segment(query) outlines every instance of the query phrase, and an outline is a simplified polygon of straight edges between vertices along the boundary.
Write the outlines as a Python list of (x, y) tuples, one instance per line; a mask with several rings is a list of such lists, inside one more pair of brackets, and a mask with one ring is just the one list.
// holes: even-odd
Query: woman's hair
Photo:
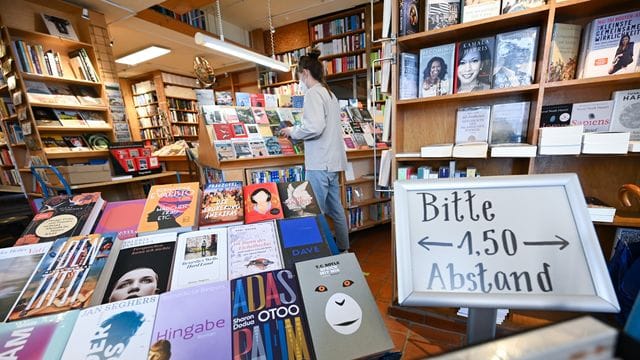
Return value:
[[(480, 78), (484, 77), (491, 76), (491, 58), (492, 60), (491, 49), (485, 44), (480, 44), (476, 42), (476, 43), (464, 49), (462, 49), (461, 54), (457, 59), (456, 66), (460, 66), (461, 61), (468, 53), (474, 49), (478, 51), (480, 55), (480, 59), (481, 63), (478, 77), (478, 81), (482, 81), (486, 82), (486, 78), (482, 79)], [(487, 64), (489, 67), (487, 70)]]
[(432, 57), (428, 62), (424, 70), (423, 75), (424, 79), (426, 79), (430, 77), (430, 70), (434, 62), (439, 62), (441, 66), (441, 70), (437, 77), (441, 80), (444, 80), (444, 78), (447, 73), (448, 69), (447, 70), (447, 65), (444, 60), (440, 57)]
[(321, 83), (327, 90), (332, 97), (335, 96), (329, 87), (325, 80), (324, 75), (324, 68), (322, 63), (318, 59), (320, 56), (320, 51), (316, 49), (312, 49), (307, 52), (307, 55), (301, 56), (298, 62), (298, 67), (297, 71), (300, 73), (305, 69), (307, 69), (315, 80)]
[(630, 35), (628, 33), (624, 33), (620, 38), (618, 47), (621, 47), (623, 44), (623, 40), (625, 37), (628, 38), (629, 42), (631, 41)]

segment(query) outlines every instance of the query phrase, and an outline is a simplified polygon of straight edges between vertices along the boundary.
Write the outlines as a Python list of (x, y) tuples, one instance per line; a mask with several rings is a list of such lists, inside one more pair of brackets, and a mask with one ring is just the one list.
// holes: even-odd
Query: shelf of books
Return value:
[(286, 72), (277, 72), (258, 66), (257, 70), (258, 78), (258, 84), (262, 92), (266, 94), (300, 95), (298, 86), (297, 73), (297, 66), (298, 60), (301, 56), (306, 55), (306, 48), (300, 48), (280, 53), (275, 53), (275, 59), (290, 64), (290, 71)]
[(159, 81), (158, 76), (142, 76), (146, 80), (136, 81), (132, 81), (130, 86), (131, 90), (133, 107), (135, 110), (135, 117), (138, 121), (132, 125), (133, 140), (143, 141), (150, 145), (155, 149), (158, 149), (173, 142), (171, 128), (167, 117), (167, 113), (161, 108), (160, 103), (164, 101), (158, 93), (162, 85), (155, 83)]
[[(2, 73), (7, 84), (2, 93), (2, 106), (10, 112), (3, 114), (3, 125), (6, 130), (8, 146), (13, 154), (15, 170), (19, 175), (27, 193), (38, 193), (39, 189), (29, 172), (17, 169), (27, 169), (32, 165), (44, 165), (67, 166), (98, 158), (105, 162), (109, 159), (107, 146), (115, 138), (108, 107), (106, 90), (102, 82), (93, 47), (90, 43), (79, 40), (75, 32), (65, 38), (34, 31), (3, 26), (0, 44), (0, 58), (2, 62)], [(47, 21), (45, 17), (34, 14), (35, 22)]]
[[(535, 174), (573, 172), (578, 174), (585, 196), (597, 198), (614, 209), (622, 210), (617, 198), (618, 188), (623, 184), (640, 182), (640, 175), (634, 169), (640, 147), (640, 133), (633, 123), (640, 105), (640, 67), (634, 62), (640, 54), (640, 36), (633, 30), (640, 25), (640, 3), (632, 1), (607, 1), (587, 0), (551, 1), (501, 2), (497, 0), (473, 4), (453, 1), (435, 6), (429, 0), (417, 16), (426, 17), (417, 21), (409, 15), (409, 9), (418, 1), (397, 1), (393, 4), (394, 23), (398, 25), (398, 63), (394, 66), (392, 86), (395, 103), (392, 110), (392, 140), (395, 152), (393, 177), (398, 179)], [(630, 209), (637, 212), (640, 208), (634, 203)]]
[[(197, 182), (152, 186), (146, 199), (104, 203), (99, 192), (56, 196), (44, 200), (40, 216), (33, 219), (14, 247), (0, 250), (0, 259), (7, 264), (0, 285), (16, 289), (5, 295), (0, 310), (0, 334), (9, 340), (2, 342), (5, 349), (21, 355), (36, 352), (50, 359), (79, 359), (109, 353), (109, 348), (95, 348), (95, 336), (111, 337), (126, 331), (127, 340), (119, 343), (118, 356), (124, 359), (140, 359), (166, 355), (170, 351), (172, 357), (233, 359), (252, 353), (299, 354), (301, 358), (343, 359), (380, 357), (395, 347), (354, 253), (339, 254), (328, 225), (307, 182), (266, 183), (243, 186), (239, 181), (209, 184), (201, 191)], [(359, 313), (355, 327), (351, 324), (346, 337), (344, 325), (338, 323), (332, 331), (324, 313), (338, 315), (349, 307), (348, 317)], [(53, 237), (38, 231), (44, 221), (66, 231)], [(327, 311), (327, 301), (338, 295), (346, 298), (347, 302)], [(16, 346), (13, 340), (17, 330), (30, 332)], [(64, 227), (71, 219), (76, 220), (76, 227)]]
[(341, 180), (341, 193), (350, 232), (358, 231), (378, 225), (391, 222), (391, 199), (388, 192), (380, 192), (376, 191), (376, 187), (374, 173), (374, 161), (379, 161), (379, 158), (374, 159), (371, 151), (369, 151), (368, 157), (362, 156), (353, 156), (348, 159), (348, 165), (347, 170)]

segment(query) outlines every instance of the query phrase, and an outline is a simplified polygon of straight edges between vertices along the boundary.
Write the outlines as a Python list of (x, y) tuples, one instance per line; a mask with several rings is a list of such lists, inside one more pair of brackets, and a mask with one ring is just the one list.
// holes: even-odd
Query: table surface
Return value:
[[(104, 182), (91, 183), (74, 185), (70, 185), (71, 190), (101, 187), (116, 185), (121, 184), (138, 182), (173, 176), (175, 176), (178, 181), (179, 179), (179, 175), (177, 171), (169, 171), (155, 174), (146, 175), (142, 176), (135, 176), (131, 178), (115, 180)], [(55, 190), (64, 190), (64, 187), (56, 187)]]

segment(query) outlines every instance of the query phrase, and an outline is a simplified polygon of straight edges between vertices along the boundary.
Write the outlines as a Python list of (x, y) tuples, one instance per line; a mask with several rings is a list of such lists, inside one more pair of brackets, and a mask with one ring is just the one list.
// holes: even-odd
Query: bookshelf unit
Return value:
[[(15, 77), (15, 88), (3, 90), (13, 100), (21, 97), (21, 103), (15, 105), (16, 114), (2, 120), (4, 129), (11, 133), (20, 132), (21, 139), (7, 142), (14, 161), (14, 169), (20, 176), (24, 191), (31, 196), (38, 196), (40, 191), (29, 169), (30, 165), (69, 165), (86, 162), (98, 158), (108, 160), (109, 152), (95, 149), (79, 151), (68, 138), (86, 135), (83, 140), (94, 134), (102, 134), (110, 141), (114, 141), (114, 133), (100, 65), (88, 35), (89, 29), (83, 28), (88, 25), (76, 21), (73, 25), (81, 40), (77, 41), (46, 34), (39, 12), (21, 14), (22, 23), (8, 15), (2, 19), (1, 39), (6, 51), (1, 60), (5, 65), (6, 77)], [(66, 143), (67, 147), (58, 148), (52, 151), (52, 139), (59, 140), (58, 145)], [(66, 116), (83, 118), (72, 124), (65, 122)], [(86, 63), (84, 68), (73, 67), (78, 61)], [(33, 27), (25, 30), (22, 26)], [(51, 115), (43, 117), (43, 112)], [(83, 55), (77, 55), (80, 50)]]
[(281, 53), (275, 54), (275, 58), (290, 65), (290, 72), (280, 72), (272, 71), (261, 66), (257, 66), (258, 79), (258, 83), (262, 93), (271, 94), (300, 95), (298, 89), (297, 68), (297, 64), (300, 57), (306, 54), (306, 48), (301, 48)]
[[(640, 4), (636, 1), (617, 0), (609, 1), (585, 0), (570, 0), (558, 3), (554, 0), (548, 0), (547, 4), (527, 10), (451, 26), (441, 29), (398, 37), (395, 53), (406, 52), (418, 53), (420, 49), (487, 36), (534, 26), (540, 26), (536, 69), (533, 84), (519, 87), (407, 100), (398, 100), (399, 80), (398, 64), (392, 67), (392, 90), (395, 100), (392, 123), (392, 141), (396, 153), (419, 153), (421, 146), (445, 143), (455, 143), (456, 111), (462, 107), (525, 101), (531, 102), (526, 143), (537, 144), (542, 105), (548, 105), (603, 100), (609, 100), (613, 91), (640, 88), (640, 73), (554, 82), (547, 82), (547, 71), (554, 22), (585, 25), (593, 19), (640, 9)], [(480, 175), (518, 175), (572, 172), (578, 174), (585, 196), (594, 196), (620, 209), (617, 197), (618, 188), (624, 183), (640, 183), (640, 173), (637, 165), (640, 158), (637, 154), (630, 153), (625, 155), (573, 155), (539, 156), (532, 158), (494, 158), (472, 159), (450, 158), (439, 159), (414, 157), (395, 157), (392, 163), (392, 176), (396, 177), (398, 167), (427, 165), (436, 169), (440, 166), (447, 166), (450, 160), (455, 160), (457, 169), (474, 165)], [(517, 310), (500, 327), (508, 330), (525, 328), (533, 323), (537, 326), (556, 321), (557, 317), (534, 316), (524, 324), (516, 323), (515, 319), (527, 317)], [(604, 254), (610, 253), (616, 226), (629, 225), (616, 220), (611, 224), (595, 223)], [(392, 306), (390, 312), (399, 316), (442, 317), (443, 311), (429, 308), (415, 311)], [(444, 327), (456, 328), (460, 321), (453, 311), (448, 311), (444, 318), (451, 323)], [(400, 0), (393, 1), (393, 29), (398, 29)], [(638, 213), (639, 209), (636, 203), (631, 210)]]

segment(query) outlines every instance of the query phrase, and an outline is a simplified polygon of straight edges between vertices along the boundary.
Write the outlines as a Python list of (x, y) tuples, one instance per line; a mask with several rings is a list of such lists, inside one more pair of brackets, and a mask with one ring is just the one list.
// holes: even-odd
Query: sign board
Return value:
[(418, 306), (456, 306), (482, 308), (508, 308), (616, 312), (619, 308), (600, 247), (577, 176), (573, 174), (506, 176), (426, 180), (396, 181), (394, 194), (398, 288), (398, 300), (401, 305)]

